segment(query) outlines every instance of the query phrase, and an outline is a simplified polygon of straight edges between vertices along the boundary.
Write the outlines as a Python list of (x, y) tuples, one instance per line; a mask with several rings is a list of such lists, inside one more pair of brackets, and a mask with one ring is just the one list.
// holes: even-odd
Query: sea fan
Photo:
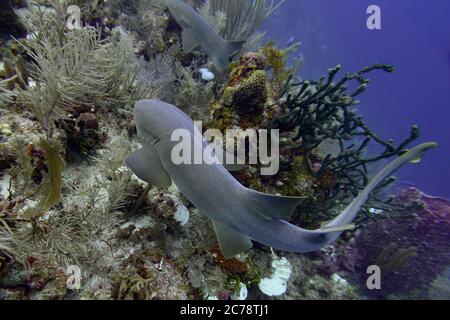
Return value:
[(396, 201), (403, 203), (422, 203), (424, 207), (411, 214), (398, 214), (387, 219), (377, 219), (369, 222), (357, 237), (353, 248), (357, 253), (353, 256), (356, 276), (364, 289), (367, 278), (366, 268), (371, 265), (381, 263), (382, 279), (381, 290), (365, 291), (366, 294), (384, 298), (392, 294), (408, 294), (417, 289), (425, 289), (440, 274), (450, 265), (450, 200), (429, 196), (414, 188), (410, 188), (401, 192)]

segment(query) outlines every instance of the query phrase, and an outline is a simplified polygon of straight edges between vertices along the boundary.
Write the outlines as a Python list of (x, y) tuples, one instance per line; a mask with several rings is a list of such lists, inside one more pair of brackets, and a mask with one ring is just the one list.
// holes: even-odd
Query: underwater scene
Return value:
[(450, 300), (450, 127), (450, 2), (446, 0), (378, 0), (0, 0), (0, 300)]

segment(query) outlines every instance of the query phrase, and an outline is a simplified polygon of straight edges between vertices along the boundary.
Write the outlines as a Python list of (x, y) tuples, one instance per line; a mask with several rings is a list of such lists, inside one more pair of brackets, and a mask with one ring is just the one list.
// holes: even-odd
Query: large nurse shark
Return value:
[(335, 241), (343, 231), (350, 229), (353, 220), (372, 191), (384, 180), (405, 164), (416, 161), (424, 155), (426, 151), (437, 146), (437, 143), (427, 143), (417, 146), (396, 159), (379, 172), (341, 214), (318, 230), (306, 230), (289, 223), (290, 214), (303, 199), (295, 197), (286, 197), (270, 195), (250, 190), (239, 183), (220, 162), (213, 164), (174, 164), (171, 157), (172, 149), (180, 142), (171, 140), (173, 131), (180, 129), (188, 130), (190, 137), (190, 143), (205, 150), (209, 145), (198, 131), (190, 117), (176, 107), (158, 100), (143, 100), (135, 103), (134, 116), (142, 148), (131, 154), (126, 161), (127, 166), (141, 179), (152, 185), (162, 188), (167, 188), (174, 182), (178, 188), (201, 213), (209, 218), (213, 223), (219, 244), (224, 257), (229, 258), (252, 248), (252, 240), (279, 250), (297, 253), (304, 253), (319, 250)]

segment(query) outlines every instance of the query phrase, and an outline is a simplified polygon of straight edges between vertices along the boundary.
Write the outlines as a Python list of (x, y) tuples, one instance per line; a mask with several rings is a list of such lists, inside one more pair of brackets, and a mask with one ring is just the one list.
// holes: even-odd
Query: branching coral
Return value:
[[(369, 181), (369, 165), (394, 156), (402, 154), (409, 145), (419, 137), (419, 130), (417, 126), (412, 127), (410, 136), (401, 143), (396, 146), (392, 140), (385, 141), (366, 125), (362, 117), (352, 108), (360, 102), (356, 98), (365, 91), (369, 82), (365, 75), (376, 70), (380, 70), (393, 73), (394, 69), (391, 65), (373, 65), (362, 69), (353, 74), (347, 74), (340, 80), (334, 82), (337, 75), (340, 70), (340, 66), (330, 69), (327, 77), (322, 77), (319, 82), (309, 81), (294, 82), (291, 75), (281, 92), (281, 104), (286, 111), (272, 119), (271, 127), (286, 132), (295, 131), (295, 136), (292, 140), (298, 143), (291, 148), (301, 148), (305, 155), (306, 163), (310, 171), (315, 177), (319, 177), (332, 171), (336, 178), (337, 182), (328, 198), (327, 204), (332, 206), (338, 201), (352, 194), (356, 195)], [(321, 144), (330, 140), (339, 149), (335, 154), (329, 153), (320, 158), (315, 151)], [(383, 147), (385, 151), (373, 156), (366, 156), (366, 150), (371, 141)], [(349, 83), (355, 80), (359, 85), (354, 91), (349, 93)], [(393, 181), (389, 180), (384, 184), (380, 188)], [(330, 208), (326, 205), (322, 210)]]

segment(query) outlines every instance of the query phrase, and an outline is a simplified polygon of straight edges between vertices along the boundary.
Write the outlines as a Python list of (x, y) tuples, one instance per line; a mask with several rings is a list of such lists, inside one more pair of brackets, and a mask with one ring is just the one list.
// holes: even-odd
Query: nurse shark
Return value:
[(319, 250), (335, 241), (343, 231), (352, 229), (352, 222), (371, 192), (384, 180), (404, 165), (419, 160), (429, 149), (437, 147), (437, 143), (425, 143), (415, 147), (393, 161), (374, 177), (364, 190), (350, 203), (346, 209), (333, 220), (317, 230), (306, 230), (289, 223), (291, 214), (303, 198), (276, 196), (262, 193), (246, 188), (235, 179), (223, 165), (218, 162), (214, 164), (174, 164), (171, 157), (173, 148), (180, 142), (172, 141), (172, 133), (180, 129), (188, 130), (190, 137), (190, 143), (204, 150), (209, 147), (189, 116), (174, 106), (158, 100), (143, 100), (135, 103), (134, 116), (142, 148), (131, 154), (125, 161), (127, 166), (141, 179), (156, 187), (167, 188), (174, 182), (178, 188), (200, 212), (212, 221), (221, 250), (225, 258), (230, 258), (252, 248), (252, 240), (271, 247), (278, 250), (297, 253), (305, 253)]
[(226, 69), (232, 57), (241, 50), (245, 41), (230, 41), (224, 40), (210, 24), (198, 13), (191, 7), (181, 0), (166, 0), (166, 2), (170, 12), (179, 25), (183, 28), (182, 37), (183, 52), (189, 53), (198, 46), (211, 58), (214, 65), (221, 72)]

